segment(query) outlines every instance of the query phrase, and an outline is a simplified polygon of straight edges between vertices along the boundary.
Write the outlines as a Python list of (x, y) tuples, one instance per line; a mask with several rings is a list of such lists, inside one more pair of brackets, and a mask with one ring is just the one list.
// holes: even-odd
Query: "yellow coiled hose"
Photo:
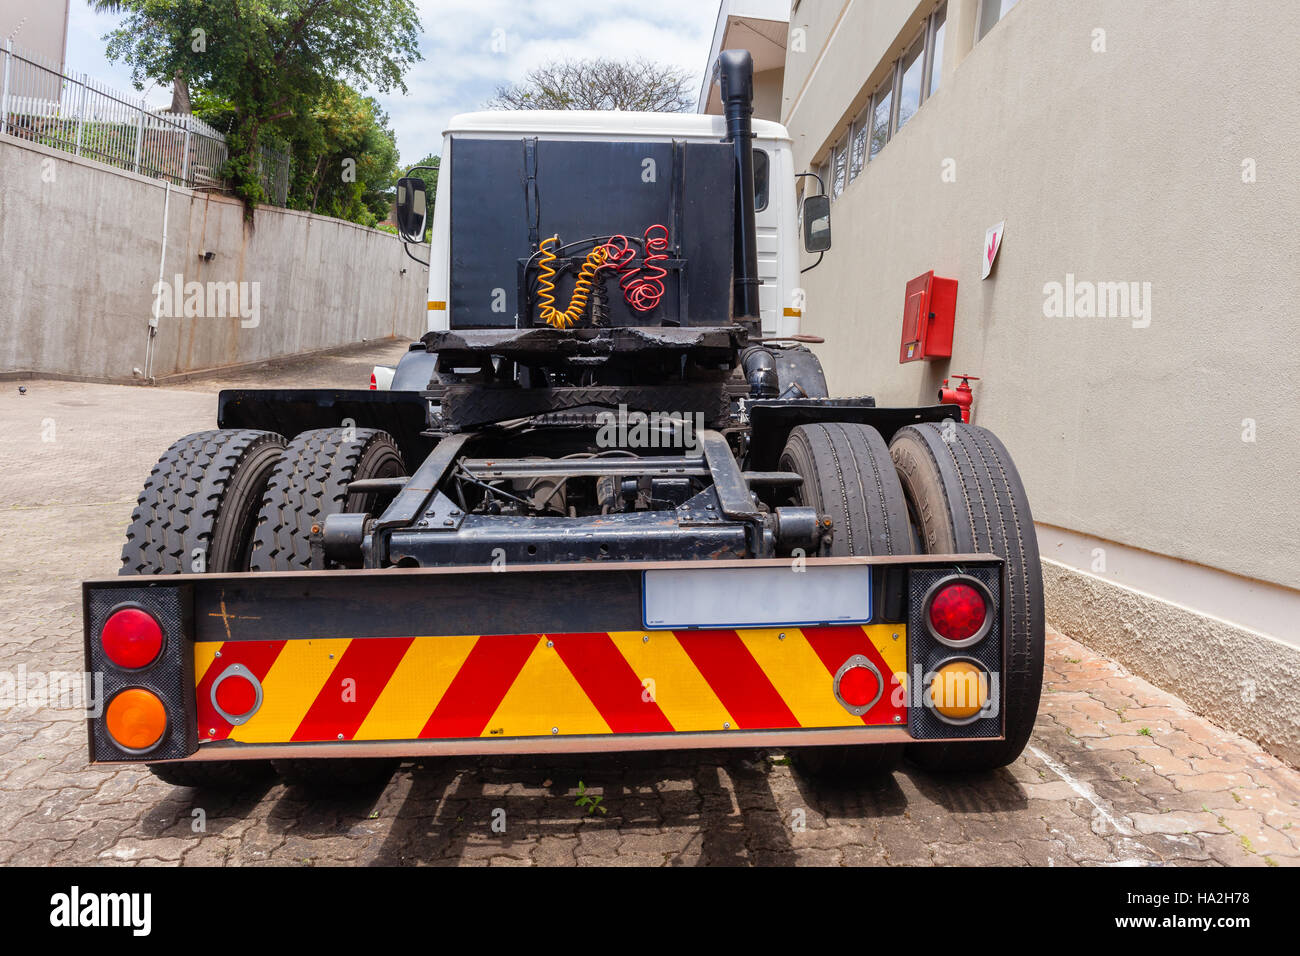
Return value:
[(553, 280), (556, 274), (553, 264), (557, 257), (550, 247), (559, 241), (557, 235), (540, 242), (538, 305), (540, 316), (551, 326), (558, 329), (566, 329), (576, 324), (583, 314), (594, 283), (595, 274), (605, 263), (608, 257), (607, 251), (603, 245), (594, 247), (587, 256), (577, 278), (569, 307), (563, 311), (556, 309), (554, 296), (555, 286)]

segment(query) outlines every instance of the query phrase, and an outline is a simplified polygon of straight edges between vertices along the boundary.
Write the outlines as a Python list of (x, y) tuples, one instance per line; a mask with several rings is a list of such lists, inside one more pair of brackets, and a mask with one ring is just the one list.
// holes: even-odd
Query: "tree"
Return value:
[(440, 156), (430, 154), (414, 163), (404, 166), (404, 172), (409, 171), (418, 167), (427, 167), (422, 169), (416, 169), (412, 175), (423, 180), (426, 185), (430, 219), (432, 215), (432, 211), (435, 199), (440, 168)]
[[(176, 69), (172, 75), (173, 98), (167, 112), (179, 114), (189, 114), (191, 110), (191, 100), (188, 82), (182, 70)], [(97, 12), (120, 14), (128, 4), (124, 0), (87, 0), (90, 6)]]
[(388, 215), (391, 192), (397, 176), (398, 153), (388, 117), (373, 98), (363, 96), (341, 83), (329, 92), (293, 128), (288, 144), (297, 160), (290, 190), (289, 206), (373, 226)]
[(417, 39), (420, 27), (413, 0), (87, 0), (94, 9), (126, 14), (124, 22), (107, 36), (109, 60), (129, 63), (137, 89), (147, 80), (169, 80), (179, 75), (187, 84), (228, 105), (232, 119), (228, 135), (229, 157), (224, 173), (251, 212), (265, 197), (258, 177), (258, 150), (264, 134), (285, 136), (296, 124), (308, 123), (311, 110), (326, 100), (340, 83), (383, 90), (406, 89), (402, 79), (406, 69), (420, 58)]
[(488, 109), (617, 110), (659, 112), (685, 112), (694, 107), (690, 75), (686, 71), (654, 63), (640, 58), (624, 61), (600, 58), (552, 61), (530, 71), (522, 83), (499, 86), (494, 97), (485, 104)]
[[(391, 207), (393, 189), (398, 173), (398, 158), (394, 134), (389, 125), (389, 119), (375, 99), (363, 96), (344, 84), (336, 84), (310, 109), (277, 125), (275, 147), (290, 151), (294, 159), (286, 203), (287, 207), (336, 217), (370, 226), (386, 218)], [(228, 102), (199, 90), (194, 99), (194, 114), (218, 130), (231, 128), (235, 113)]]

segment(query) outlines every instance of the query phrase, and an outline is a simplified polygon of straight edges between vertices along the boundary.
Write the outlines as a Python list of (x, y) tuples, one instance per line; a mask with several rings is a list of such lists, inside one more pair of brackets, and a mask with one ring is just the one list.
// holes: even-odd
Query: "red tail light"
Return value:
[(370, 377), (369, 390), (378, 390), (376, 375), (372, 372)]
[(937, 584), (928, 599), (927, 620), (931, 631), (938, 640), (951, 646), (968, 646), (983, 638), (992, 625), (992, 602), (987, 592), (981, 584), (969, 578), (951, 578)]
[(128, 606), (111, 614), (105, 623), (101, 635), (101, 643), (106, 655), (113, 664), (126, 669), (138, 669), (146, 666), (156, 660), (161, 651), (163, 643), (163, 632), (156, 619), (144, 610)]

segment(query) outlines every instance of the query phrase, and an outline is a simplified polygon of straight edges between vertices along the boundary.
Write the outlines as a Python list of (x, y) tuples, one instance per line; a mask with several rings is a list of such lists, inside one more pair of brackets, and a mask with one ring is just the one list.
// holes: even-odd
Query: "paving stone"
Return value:
[[(1181, 701), (1050, 628), (1040, 718), (1028, 753), (1005, 770), (978, 778), (932, 776), (908, 766), (882, 782), (839, 787), (806, 779), (780, 750), (525, 758), (407, 761), (378, 795), (311, 799), (276, 784), (234, 797), (171, 788), (138, 766), (88, 767), (82, 718), (69, 708), (35, 707), (8, 712), (0, 747), (0, 865), (367, 865), (372, 863), (434, 866), (573, 865), (658, 866), (1024, 864), (1039, 866), (1134, 864), (1300, 866), (1300, 772), (1192, 712)], [(364, 380), (371, 364), (392, 364), (405, 346), (389, 343), (367, 352), (154, 389), (36, 381), (22, 399), (0, 389), (6, 455), (0, 456), (0, 541), (42, 539), (22, 565), (0, 573), (0, 669), (77, 671), (81, 666), (80, 580), (116, 573), (122, 537), (143, 478), (172, 439), (211, 426), (215, 391), (235, 384), (309, 386)], [(579, 779), (603, 796), (608, 815), (589, 816), (573, 804)], [(41, 421), (48, 416), (58, 421), (58, 442), (41, 443)], [(508, 833), (489, 830), (493, 807), (507, 808)], [(206, 833), (192, 833), (193, 808), (206, 810)]]
[(546, 866), (571, 866), (577, 861), (575, 852), (578, 846), (578, 840), (554, 837), (542, 837), (532, 849), (530, 857), (534, 864)]
[(1135, 813), (1131, 817), (1134, 826), (1140, 833), (1151, 834), (1227, 833), (1228, 829), (1220, 822), (1220, 818), (1209, 812), (1199, 813)]

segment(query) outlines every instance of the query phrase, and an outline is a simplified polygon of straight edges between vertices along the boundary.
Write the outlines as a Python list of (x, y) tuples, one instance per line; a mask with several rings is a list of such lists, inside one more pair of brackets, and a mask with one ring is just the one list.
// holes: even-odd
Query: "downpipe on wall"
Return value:
[(165, 271), (171, 184), (170, 180), (165, 180), (165, 195), (161, 236), (161, 247), (158, 280), (152, 309), (148, 324), (148, 334), (143, 369), (132, 370), (150, 384), (154, 384), (153, 368), (156, 349), (156, 340), (161, 308), (161, 298)]

